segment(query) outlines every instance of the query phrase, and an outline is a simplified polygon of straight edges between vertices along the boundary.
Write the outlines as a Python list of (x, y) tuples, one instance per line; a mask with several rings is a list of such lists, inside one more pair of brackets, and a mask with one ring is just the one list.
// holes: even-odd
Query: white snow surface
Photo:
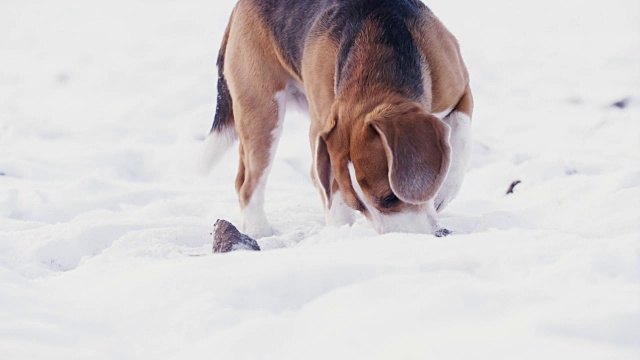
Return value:
[[(213, 224), (218, 217), (239, 224), (239, 210), (233, 184), (238, 160), (236, 145), (207, 177), (197, 175), (199, 156), (215, 110), (217, 49), (234, 1), (158, 1), (2, 0), (0, 12), (0, 359), (640, 359), (640, 4), (637, 0), (585, 1), (570, 0), (510, 1), (430, 1), (428, 5), (458, 38), (471, 75), (476, 104), (473, 122), (474, 141), (471, 162), (460, 194), (441, 215), (441, 223), (456, 233), (443, 239), (431, 235), (377, 234), (360, 215), (353, 227), (325, 227), (320, 198), (308, 177), (311, 159), (307, 138), (308, 118), (304, 113), (288, 112), (266, 195), (266, 213), (278, 235), (258, 240), (264, 251), (211, 254)], [(523, 181), (510, 196), (504, 195), (513, 180)], [(610, 105), (627, 98), (624, 110)]]

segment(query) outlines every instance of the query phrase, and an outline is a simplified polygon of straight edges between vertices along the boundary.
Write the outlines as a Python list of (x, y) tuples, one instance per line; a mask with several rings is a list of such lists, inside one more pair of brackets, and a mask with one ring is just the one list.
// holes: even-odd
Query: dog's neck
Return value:
[(358, 89), (354, 89), (350, 91), (346, 91), (339, 97), (335, 100), (339, 104), (350, 104), (347, 106), (340, 106), (340, 111), (339, 118), (343, 121), (356, 122), (361, 120), (374, 109), (382, 104), (397, 104), (407, 102), (412, 102), (412, 100), (407, 98), (401, 94), (393, 92), (378, 92), (358, 91)]
[(430, 96), (430, 88), (425, 87), (425, 77), (429, 76), (422, 58), (415, 43), (410, 34), (409, 29), (405, 27), (406, 37), (401, 40), (392, 37), (398, 34), (388, 34), (378, 23), (368, 21), (363, 24), (360, 32), (350, 41), (343, 40), (339, 54), (336, 78), (337, 97), (351, 100), (351, 104), (366, 103), (390, 97), (398, 97), (426, 105)]

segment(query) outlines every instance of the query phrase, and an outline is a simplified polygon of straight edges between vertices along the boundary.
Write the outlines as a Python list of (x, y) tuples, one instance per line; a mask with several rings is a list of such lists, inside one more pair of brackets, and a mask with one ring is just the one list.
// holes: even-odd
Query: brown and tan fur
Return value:
[[(256, 196), (259, 209), (253, 209), (241, 225), (245, 231), (255, 236), (266, 236), (271, 234), (262, 209), (264, 184), (277, 139), (273, 135), (279, 125), (283, 104), (275, 100), (293, 86), (303, 89), (307, 99), (311, 123), (309, 136), (314, 162), (312, 177), (320, 192), (327, 213), (332, 213), (338, 195), (349, 208), (360, 211), (375, 223), (377, 218), (395, 214), (412, 213), (425, 214), (424, 221), (432, 233), (440, 230), (434, 215), (438, 191), (446, 180), (453, 154), (450, 145), (450, 124), (432, 115), (453, 109), (452, 114), (466, 114), (470, 120), (473, 104), (468, 74), (461, 57), (457, 41), (428, 9), (421, 7), (415, 21), (407, 21), (406, 25), (418, 50), (423, 91), (418, 96), (388, 82), (389, 74), (381, 71), (398, 50), (380, 42), (385, 35), (376, 21), (365, 18), (347, 56), (339, 58), (344, 41), (322, 29), (327, 26), (326, 12), (318, 11), (318, 18), (312, 20), (298, 64), (291, 62), (293, 55), (283, 52), (282, 39), (278, 38), (265, 14), (264, 3), (259, 0), (240, 0), (234, 10), (224, 38), (221, 53), (223, 64), (222, 69), (232, 104), (232, 118), (240, 143), (240, 162), (236, 183), (241, 209), (249, 209)], [(381, 231), (406, 231), (402, 228), (376, 227)], [(347, 64), (340, 69), (337, 64), (344, 58)], [(353, 222), (351, 216), (347, 214), (342, 222)], [(327, 8), (334, 6), (331, 1), (325, 1)], [(350, 174), (349, 163), (356, 175)]]

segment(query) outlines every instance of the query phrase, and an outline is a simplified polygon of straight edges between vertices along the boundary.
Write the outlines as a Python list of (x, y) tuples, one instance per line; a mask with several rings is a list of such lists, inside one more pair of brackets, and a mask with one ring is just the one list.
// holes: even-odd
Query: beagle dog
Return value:
[(438, 225), (437, 214), (458, 194), (470, 154), (472, 101), (468, 73), (461, 57), (458, 42), (432, 12), (418, 0), (239, 0), (227, 25), (217, 62), (219, 75), (216, 113), (206, 144), (209, 168), (239, 138), (240, 163), (235, 185), (240, 202), (243, 231), (256, 238), (273, 235), (263, 208), (265, 186), (280, 134), (287, 100), (298, 100), (306, 104), (311, 120), (309, 136), (313, 160), (311, 175), (323, 201), (327, 223), (336, 226), (354, 223), (354, 211), (360, 211), (379, 232), (405, 232), (432, 233), (442, 237), (450, 232)]

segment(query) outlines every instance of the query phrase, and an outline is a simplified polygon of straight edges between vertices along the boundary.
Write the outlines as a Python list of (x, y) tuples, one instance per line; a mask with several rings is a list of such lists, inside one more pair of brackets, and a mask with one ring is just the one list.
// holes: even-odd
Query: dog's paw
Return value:
[(441, 228), (441, 229), (436, 230), (434, 234), (437, 237), (442, 238), (440, 237), (445, 237), (453, 233), (449, 230), (445, 228)]
[(275, 234), (266, 217), (262, 209), (258, 209), (247, 207), (241, 214), (240, 228), (242, 232), (255, 239), (258, 239), (275, 235)]
[(243, 223), (241, 227), (242, 231), (243, 232), (252, 238), (257, 239), (268, 237), (275, 235), (273, 228), (267, 223), (258, 224), (254, 223)]

